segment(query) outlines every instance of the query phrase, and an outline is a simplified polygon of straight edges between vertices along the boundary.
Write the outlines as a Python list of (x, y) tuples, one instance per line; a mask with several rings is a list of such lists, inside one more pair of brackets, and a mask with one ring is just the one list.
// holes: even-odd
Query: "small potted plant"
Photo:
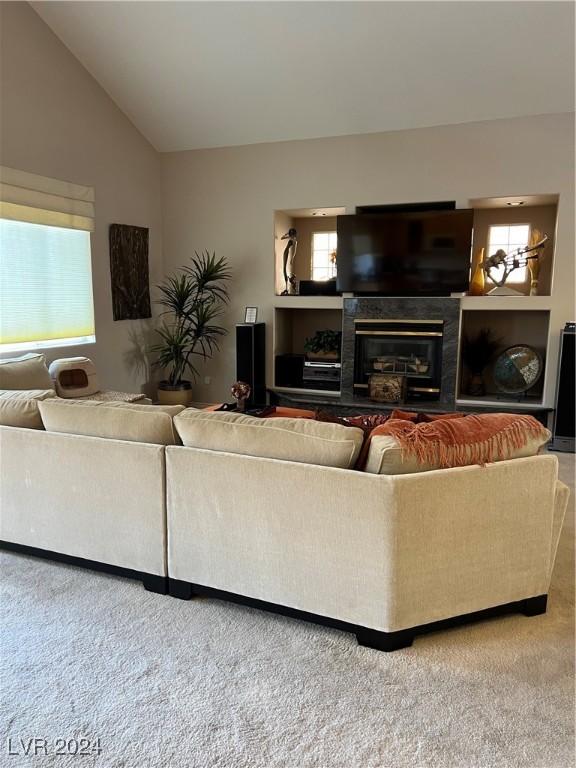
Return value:
[(340, 359), (341, 345), (341, 332), (328, 329), (316, 331), (315, 335), (305, 340), (304, 348), (307, 358), (315, 360), (332, 360), (336, 361)]
[(203, 360), (211, 358), (218, 347), (218, 339), (227, 333), (226, 329), (216, 323), (228, 301), (227, 282), (231, 276), (226, 260), (206, 251), (191, 258), (191, 264), (179, 270), (177, 274), (169, 277), (158, 286), (161, 296), (157, 303), (164, 307), (163, 324), (156, 330), (160, 340), (151, 349), (157, 355), (155, 366), (165, 371), (167, 377), (158, 384), (158, 401), (163, 404), (189, 404), (192, 399), (192, 382), (198, 375), (196, 364), (199, 358)]
[(483, 373), (486, 368), (492, 360), (501, 344), (501, 340), (494, 337), (492, 331), (488, 328), (483, 328), (474, 337), (464, 336), (462, 351), (462, 358), (464, 363), (470, 374), (470, 378), (468, 384), (467, 393), (472, 396), (481, 396), (485, 395), (485, 389)]

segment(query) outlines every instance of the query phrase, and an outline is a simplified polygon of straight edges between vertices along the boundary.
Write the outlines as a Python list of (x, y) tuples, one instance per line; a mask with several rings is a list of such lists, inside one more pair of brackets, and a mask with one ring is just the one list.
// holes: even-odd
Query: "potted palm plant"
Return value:
[(161, 296), (156, 302), (164, 308), (162, 325), (157, 330), (159, 341), (151, 348), (156, 357), (155, 366), (165, 371), (165, 378), (158, 384), (158, 401), (164, 404), (189, 404), (192, 399), (192, 380), (196, 380), (198, 373), (196, 365), (199, 359), (210, 359), (219, 347), (218, 340), (227, 333), (226, 329), (217, 323), (229, 298), (226, 284), (231, 276), (226, 260), (206, 251), (191, 258), (191, 263), (176, 274), (168, 277), (158, 287)]

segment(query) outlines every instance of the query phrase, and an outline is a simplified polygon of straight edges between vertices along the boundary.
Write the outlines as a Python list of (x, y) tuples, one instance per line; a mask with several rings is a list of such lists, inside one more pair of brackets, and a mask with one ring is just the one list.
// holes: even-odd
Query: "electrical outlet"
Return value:
[(211, 377), (209, 376), (205, 376), (204, 379), (204, 384), (206, 385), (210, 385), (211, 383)]

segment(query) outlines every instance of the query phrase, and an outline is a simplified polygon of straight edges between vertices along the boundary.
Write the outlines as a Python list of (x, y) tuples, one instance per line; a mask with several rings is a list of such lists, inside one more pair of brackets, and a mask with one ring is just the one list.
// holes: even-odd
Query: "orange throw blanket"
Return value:
[[(402, 453), (415, 456), (420, 463), (432, 464), (437, 463), (444, 468), (474, 464), (483, 465), (505, 457), (511, 451), (524, 447), (531, 438), (541, 438), (543, 443), (548, 439), (549, 431), (532, 416), (512, 414), (494, 413), (495, 414), (466, 415), (459, 418), (438, 419), (428, 423), (415, 424), (404, 420), (392, 419), (371, 431), (370, 439), (377, 435), (386, 435), (394, 437), (400, 445)], [(362, 458), (367, 458), (367, 450)]]

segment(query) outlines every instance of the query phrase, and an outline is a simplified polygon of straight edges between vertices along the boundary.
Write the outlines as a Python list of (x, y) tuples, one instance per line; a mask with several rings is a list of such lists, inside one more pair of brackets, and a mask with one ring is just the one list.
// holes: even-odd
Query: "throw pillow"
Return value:
[(171, 445), (180, 444), (173, 422), (173, 417), (185, 409), (182, 405), (166, 406), (144, 405), (121, 402), (106, 402), (90, 400), (54, 399), (40, 402), (40, 411), (46, 431), (163, 445)]
[(354, 465), (363, 441), (363, 431), (332, 423), (320, 423), (314, 420), (298, 418), (258, 418), (233, 412), (192, 411), (188, 409), (175, 417), (174, 422), (184, 445), (190, 447), (222, 452), (342, 468), (348, 468)]
[(437, 420), (427, 423), (413, 424), (400, 420), (390, 420), (372, 432), (365, 470), (372, 473), (389, 474), (400, 474), (475, 464), (483, 465), (492, 462), (534, 455), (549, 441), (551, 433), (532, 416), (496, 413), (492, 414), (468, 415), (464, 418)]
[(47, 368), (44, 354), (31, 353), (17, 358), (0, 360), (0, 390), (46, 390), (53, 389), (53, 384)]
[(42, 430), (44, 428), (39, 409), (39, 402), (56, 396), (53, 389), (46, 390), (6, 390), (0, 391), (0, 425), (5, 426), (25, 428)]

